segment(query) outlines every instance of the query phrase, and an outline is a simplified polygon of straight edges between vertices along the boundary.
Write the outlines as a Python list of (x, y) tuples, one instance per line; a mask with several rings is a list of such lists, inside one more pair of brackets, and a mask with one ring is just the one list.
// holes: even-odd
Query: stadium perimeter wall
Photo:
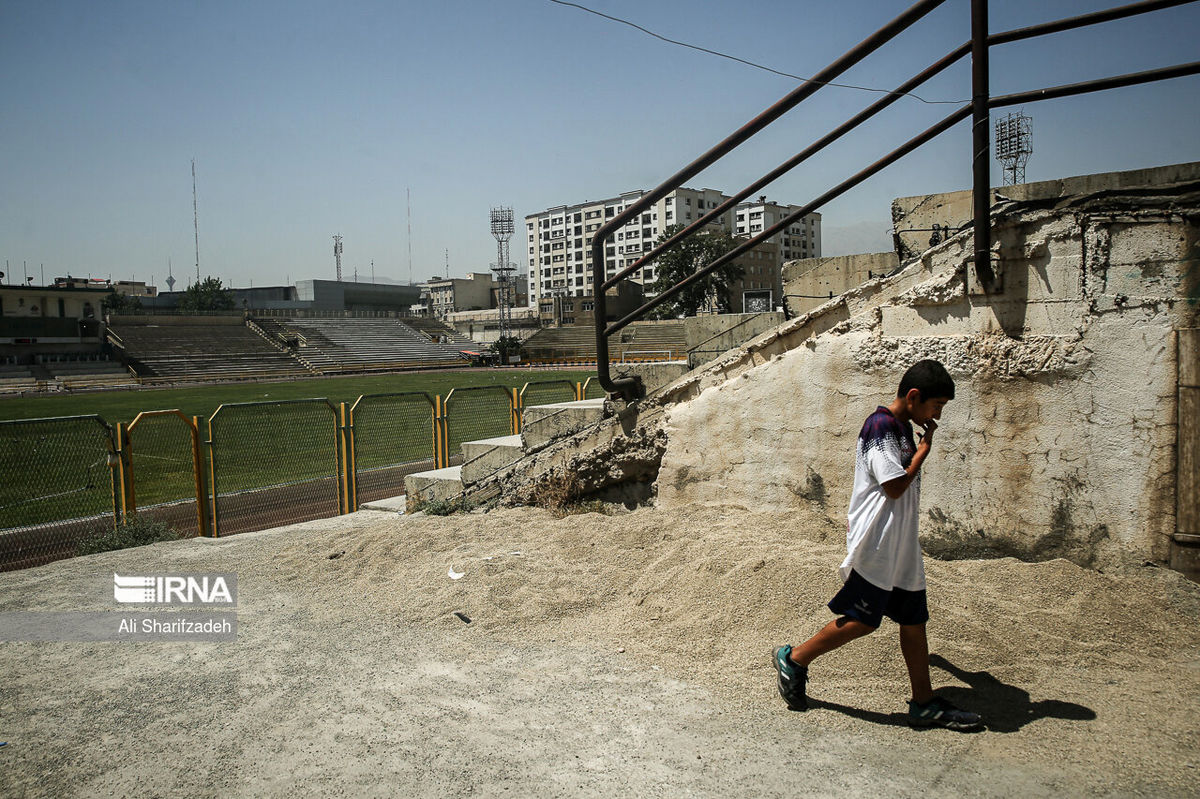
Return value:
[(972, 238), (965, 232), (927, 251), (894, 276), (871, 281), (759, 339), (664, 392), (666, 446), (656, 479), (657, 502), (668, 508), (694, 502), (780, 508), (815, 502), (833, 518), (843, 518), (852, 486), (855, 439), (866, 416), (893, 397), (902, 371), (919, 358), (937, 358), (957, 380), (957, 398), (948, 406), (922, 479), (922, 540), (927, 552), (948, 557), (1011, 555), (1037, 560), (1062, 556), (1085, 565), (1100, 565), (1112, 557), (1145, 557), (1196, 574), (1197, 430), (1185, 407), (1200, 404), (1194, 371), (1196, 328), (1200, 322), (1200, 184), (1192, 183), (1127, 194), (1106, 191), (1084, 197), (1006, 204), (994, 209), (994, 255), (1003, 288), (988, 294), (975, 285), (970, 268)]

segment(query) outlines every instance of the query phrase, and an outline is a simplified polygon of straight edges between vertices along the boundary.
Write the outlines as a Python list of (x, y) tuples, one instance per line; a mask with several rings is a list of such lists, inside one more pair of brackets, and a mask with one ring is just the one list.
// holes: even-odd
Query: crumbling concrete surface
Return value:
[(681, 401), (668, 407), (665, 427), (669, 440), (657, 483), (660, 506), (712, 501), (775, 509), (816, 502), (834, 519), (843, 515), (852, 485), (854, 443), (862, 420), (878, 405), (890, 402), (903, 369), (926, 356), (943, 362), (958, 382), (957, 397), (948, 407), (922, 482), (922, 542), (929, 553), (945, 557), (1012, 555), (1036, 561), (1061, 556), (1089, 566), (1131, 557), (1165, 561), (1175, 527), (1176, 330), (1197, 326), (1200, 285), (1197, 220), (1200, 216), (1200, 185), (1192, 184), (1000, 205), (994, 212), (994, 262), (1003, 287), (987, 295), (976, 285), (968, 265), (973, 241), (965, 232), (926, 252), (891, 278), (871, 281), (663, 392)]

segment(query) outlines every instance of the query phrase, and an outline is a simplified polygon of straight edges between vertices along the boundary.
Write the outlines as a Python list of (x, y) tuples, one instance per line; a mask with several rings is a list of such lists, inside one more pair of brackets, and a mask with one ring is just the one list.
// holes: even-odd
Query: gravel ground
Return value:
[(903, 722), (907, 684), (893, 625), (824, 658), (811, 669), (812, 711), (789, 713), (778, 698), (767, 653), (777, 643), (801, 641), (826, 621), (843, 545), (841, 527), (801, 508), (790, 514), (760, 514), (743, 508), (697, 506), (678, 511), (565, 517), (525, 508), (440, 518), (369, 512), (213, 541), (191, 540), (69, 560), (0, 576), (0, 611), (114, 610), (110, 574), (237, 572), (239, 596), (237, 641), (226, 643), (1, 643), (0, 792), (3, 796), (436, 796), (471, 794), (526, 796), (863, 796), (1195, 796), (1200, 770), (1200, 588), (1167, 570), (1134, 565), (1100, 574), (1064, 562), (928, 561), (935, 685), (950, 699), (984, 714), (989, 728), (979, 734), (910, 730)]

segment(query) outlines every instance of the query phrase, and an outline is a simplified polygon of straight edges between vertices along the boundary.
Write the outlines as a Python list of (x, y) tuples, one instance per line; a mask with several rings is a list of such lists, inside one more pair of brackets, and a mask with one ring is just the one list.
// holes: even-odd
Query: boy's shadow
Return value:
[[(1042, 700), (1031, 703), (1029, 693), (1020, 687), (1003, 683), (985, 671), (969, 672), (959, 668), (940, 655), (934, 654), (930, 656), (930, 665), (943, 669), (970, 687), (966, 688), (952, 686), (939, 689), (935, 692), (958, 706), (979, 713), (983, 718), (987, 729), (994, 732), (1010, 733), (1017, 731), (1030, 722), (1044, 718), (1057, 718), (1083, 721), (1096, 719), (1096, 714), (1090, 708), (1074, 703), (1057, 700)], [(880, 713), (820, 700), (809, 699), (810, 707), (831, 709), (856, 718), (880, 724), (902, 726), (907, 725), (907, 715), (903, 713)]]

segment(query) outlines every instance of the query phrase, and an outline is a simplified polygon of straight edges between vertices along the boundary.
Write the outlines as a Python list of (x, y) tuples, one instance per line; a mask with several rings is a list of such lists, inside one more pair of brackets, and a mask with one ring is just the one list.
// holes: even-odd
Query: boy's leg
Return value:
[(857, 620), (847, 617), (841, 617), (830, 622), (816, 634), (807, 641), (791, 651), (791, 660), (800, 666), (807, 666), (814, 659), (851, 641), (869, 634), (876, 629)]
[(919, 704), (926, 704), (931, 700), (932, 695), (926, 625), (922, 624), (899, 625), (901, 650), (906, 664), (912, 689), (912, 699)]
[(908, 723), (915, 727), (943, 727), (959, 731), (973, 731), (981, 728), (983, 724), (980, 716), (972, 712), (961, 710), (942, 698), (933, 695), (930, 681), (928, 648), (925, 623), (900, 625), (900, 641), (912, 688), (913, 699), (909, 704)]
[(773, 653), (772, 660), (777, 673), (777, 686), (781, 696), (792, 710), (805, 710), (808, 706), (806, 691), (808, 663), (820, 655), (871, 632), (876, 628), (845, 616), (829, 623), (820, 631), (797, 649), (787, 645), (777, 647)]

